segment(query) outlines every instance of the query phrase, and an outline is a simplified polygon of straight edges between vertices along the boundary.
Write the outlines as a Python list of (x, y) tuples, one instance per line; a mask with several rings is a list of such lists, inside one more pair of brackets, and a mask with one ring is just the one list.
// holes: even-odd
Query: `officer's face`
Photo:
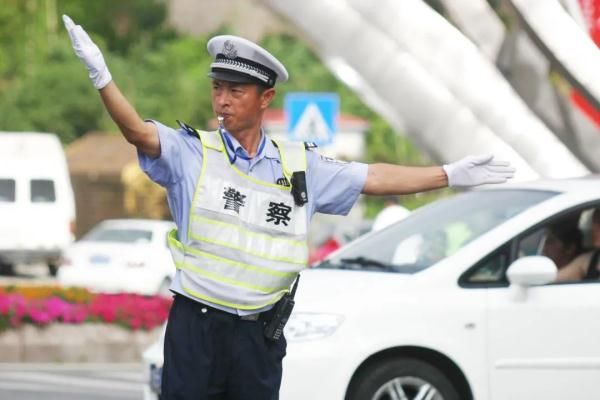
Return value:
[(239, 133), (249, 129), (256, 129), (257, 133), (261, 124), (263, 111), (267, 108), (271, 101), (275, 92), (273, 88), (267, 89), (263, 89), (254, 84), (229, 82), (215, 79), (212, 86), (212, 104), (214, 112), (219, 116), (223, 116), (223, 124), (228, 131), (232, 133)]

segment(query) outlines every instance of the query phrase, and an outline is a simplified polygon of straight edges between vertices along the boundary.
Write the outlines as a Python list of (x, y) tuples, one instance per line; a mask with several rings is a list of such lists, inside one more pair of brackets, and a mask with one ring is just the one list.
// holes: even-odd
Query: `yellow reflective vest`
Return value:
[[(297, 206), (294, 202), (290, 187), (262, 181), (247, 175), (230, 163), (221, 135), (217, 132), (198, 131), (203, 149), (202, 169), (197, 184), (191, 207), (187, 243), (179, 242), (176, 229), (169, 233), (168, 242), (176, 266), (181, 272), (181, 284), (186, 293), (198, 299), (233, 308), (244, 310), (259, 309), (276, 302), (288, 291), (299, 271), (307, 266), (308, 259), (306, 207)], [(306, 152), (303, 143), (281, 141), (276, 143), (279, 150), (284, 175), (289, 183), (294, 171), (306, 171)]]

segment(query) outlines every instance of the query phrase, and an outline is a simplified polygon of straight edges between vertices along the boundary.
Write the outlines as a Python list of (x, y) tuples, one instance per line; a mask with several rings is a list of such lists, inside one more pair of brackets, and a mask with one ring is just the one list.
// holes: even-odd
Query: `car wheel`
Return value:
[(167, 277), (165, 277), (159, 286), (158, 290), (157, 291), (157, 295), (159, 295), (163, 297), (171, 297), (173, 293), (169, 290), (171, 283), (171, 278)]
[(358, 374), (351, 384), (346, 397), (347, 400), (393, 400), (397, 399), (408, 400), (459, 400), (458, 394), (451, 382), (439, 369), (421, 360), (409, 358), (399, 358), (401, 359), (388, 360), (371, 366)]

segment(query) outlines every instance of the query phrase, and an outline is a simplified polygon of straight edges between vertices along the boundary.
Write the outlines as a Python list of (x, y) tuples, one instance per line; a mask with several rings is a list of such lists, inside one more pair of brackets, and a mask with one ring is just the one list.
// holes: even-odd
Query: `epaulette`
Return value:
[(184, 122), (180, 121), (181, 120), (176, 120), (180, 127), (187, 133), (197, 138), (200, 138), (198, 132), (192, 127)]
[[(317, 148), (318, 146), (316, 143), (312, 142), (304, 142), (304, 146), (305, 150), (311, 150)], [(277, 149), (278, 147), (277, 143), (273, 140), (270, 140)]]

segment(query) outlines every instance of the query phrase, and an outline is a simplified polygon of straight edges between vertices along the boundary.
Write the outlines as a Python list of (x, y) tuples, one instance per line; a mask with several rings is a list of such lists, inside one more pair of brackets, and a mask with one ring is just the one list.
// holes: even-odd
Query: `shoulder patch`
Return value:
[(316, 148), (319, 146), (316, 143), (312, 142), (304, 142), (304, 146), (306, 150), (311, 150)]
[(180, 121), (181, 120), (176, 120), (179, 125), (181, 128), (183, 130), (188, 134), (197, 138), (199, 138), (199, 135), (195, 129), (189, 125), (184, 122)]

